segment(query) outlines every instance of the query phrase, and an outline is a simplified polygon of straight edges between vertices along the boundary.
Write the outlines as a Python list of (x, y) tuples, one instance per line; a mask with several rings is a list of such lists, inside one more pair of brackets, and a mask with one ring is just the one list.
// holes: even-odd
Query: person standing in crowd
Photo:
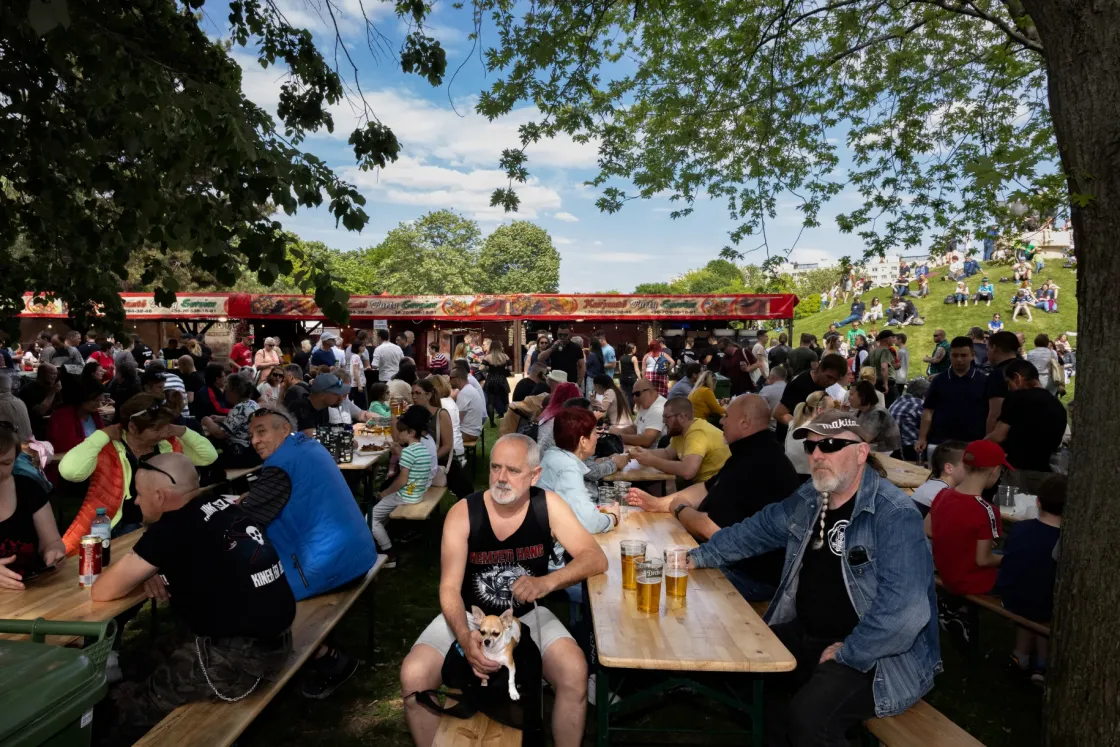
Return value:
[(599, 342), (604, 365), (604, 373), (612, 378), (616, 376), (617, 372), (617, 358), (615, 349), (608, 342), (605, 332), (599, 331), (595, 336)]
[(772, 414), (779, 404), (788, 383), (788, 376), (787, 371), (784, 365), (772, 366), (769, 375), (764, 385), (758, 393), (767, 403)]
[(318, 348), (313, 351), (310, 360), (310, 366), (317, 371), (321, 373), (324, 368), (332, 368), (336, 365), (336, 361), (333, 349), (338, 340), (334, 333), (330, 332), (324, 332), (320, 337)]
[[(406, 719), (415, 745), (433, 744), (440, 718), (415, 699), (414, 694), (441, 687), (443, 662), (456, 641), (470, 666), (484, 678), (502, 666), (484, 656), (481, 634), (468, 628), (466, 609), (476, 606), (490, 616), (512, 610), (541, 652), (544, 677), (557, 693), (552, 711), (552, 738), (556, 747), (578, 747), (584, 736), (587, 700), (588, 672), (585, 656), (566, 628), (544, 604), (535, 609), (533, 603), (549, 594), (581, 583), (586, 578), (607, 571), (607, 560), (601, 548), (558, 495), (534, 486), (541, 472), (538, 447), (526, 436), (511, 433), (496, 441), (489, 463), (490, 488), (454, 505), (446, 516), (443, 529), (440, 592), (441, 613), (422, 633), (402, 663), (400, 677)], [(547, 549), (557, 542), (573, 557), (563, 568), (549, 572)], [(490, 586), (483, 581), (511, 568), (503, 558), (518, 555), (514, 583)]]
[(1064, 372), (1061, 381), (1052, 374), (1062, 368), (1056, 353), (1051, 348), (1049, 336), (1045, 333), (1040, 333), (1034, 337), (1034, 347), (1026, 353), (1025, 359), (1034, 365), (1041, 387), (1051, 394), (1057, 396), (1060, 385), (1064, 385)]
[[(696, 539), (706, 542), (719, 530), (745, 520), (772, 504), (785, 500), (798, 489), (800, 482), (792, 465), (769, 429), (769, 407), (759, 395), (746, 395), (731, 402), (723, 424), (723, 436), (728, 445), (730, 456), (716, 475), (706, 481), (697, 483), (667, 497), (657, 498), (637, 488), (631, 488), (626, 497), (626, 503), (649, 512), (671, 512)], [(720, 569), (747, 601), (769, 601), (773, 596), (781, 576), (785, 553), (783, 549), (777, 549)], [(743, 486), (750, 486), (750, 491), (743, 492)]]
[(923, 516), (927, 515), (934, 499), (943, 489), (955, 487), (958, 481), (963, 475), (961, 464), (963, 456), (968, 444), (962, 441), (953, 440), (942, 443), (935, 448), (930, 463), (931, 472), (928, 480), (913, 491), (911, 498)]
[(59, 394), (62, 388), (58, 370), (53, 364), (42, 361), (36, 371), (35, 379), (20, 386), (19, 398), (25, 404), (33, 433), (37, 440), (46, 440), (47, 421), (53, 410), (59, 403)]
[(373, 352), (370, 362), (371, 367), (377, 370), (378, 381), (389, 382), (397, 375), (404, 357), (403, 351), (400, 346), (390, 341), (390, 332), (386, 329), (377, 329), (376, 332), (379, 342)]
[(554, 370), (564, 371), (567, 376), (567, 381), (579, 386), (583, 383), (585, 378), (586, 364), (582, 347), (571, 340), (570, 327), (566, 324), (559, 326), (556, 342), (538, 355), (538, 361), (547, 364)]
[(768, 378), (770, 369), (767, 346), (769, 336), (766, 330), (759, 330), (756, 341), (751, 351), (759, 365), (752, 373), (752, 381), (756, 391), (764, 385), (767, 378)]
[(918, 457), (914, 445), (919, 435), (923, 408), (923, 403), (929, 387), (928, 379), (920, 378), (907, 383), (903, 392), (889, 407), (889, 413), (898, 426), (900, 439), (900, 458), (907, 461), (917, 461)]
[(510, 358), (505, 353), (501, 340), (493, 339), (490, 344), (488, 353), (480, 360), (481, 371), (484, 376), (484, 391), (488, 418), (491, 428), (496, 427), (495, 416), (499, 421), (504, 417), (509, 404), (510, 390), (508, 379), (512, 376), (511, 367), (512, 363)]
[(774, 417), (777, 422), (776, 435), (780, 442), (785, 441), (789, 423), (793, 418), (793, 412), (798, 404), (803, 403), (811, 393), (827, 389), (843, 379), (849, 372), (846, 360), (838, 355), (829, 354), (823, 357), (816, 368), (805, 372), (790, 380), (774, 413)]
[(685, 364), (681, 368), (680, 379), (671, 387), (668, 393), (668, 400), (677, 397), (689, 397), (699, 377), (703, 367), (697, 362), (690, 362)]
[(1006, 366), (1019, 358), (1020, 341), (1012, 332), (1000, 331), (991, 335), (988, 342), (988, 350), (990, 370), (985, 382), (985, 395), (988, 403), (985, 433), (992, 433), (999, 419), (1003, 402), (1009, 392), (1005, 374)]
[(730, 338), (722, 338), (719, 344), (722, 352), (720, 372), (723, 376), (730, 380), (730, 393), (732, 397), (754, 391), (753, 372), (759, 368), (761, 364), (750, 351), (738, 344)]
[(351, 384), (350, 398), (358, 408), (363, 410), (368, 408), (368, 400), (366, 392), (366, 376), (365, 350), (363, 338), (356, 336), (344, 354), (344, 368)]
[(97, 342), (97, 334), (92, 330), (87, 330), (85, 337), (85, 341), (78, 345), (78, 351), (83, 360), (88, 360), (94, 351), (98, 350), (100, 347)]
[[(869, 718), (900, 714), (919, 700), (932, 686), (935, 673), (941, 669), (936, 596), (931, 558), (919, 514), (908, 497), (888, 481), (855, 420), (847, 413), (829, 410), (796, 431), (795, 436), (804, 440), (812, 470), (812, 481), (783, 501), (770, 504), (749, 518), (713, 535), (709, 541), (689, 553), (689, 568), (722, 567), (765, 552), (785, 548), (787, 560), (780, 583), (766, 617), (771, 629), (798, 661), (791, 674), (775, 676), (767, 691), (776, 697), (767, 722), (769, 744), (844, 744), (847, 730)], [(891, 562), (873, 563), (868, 550)]]
[(640, 447), (631, 450), (631, 455), (642, 465), (672, 475), (689, 484), (706, 481), (717, 473), (730, 456), (722, 431), (705, 420), (695, 418), (691, 402), (682, 396), (668, 399), (663, 408), (663, 420), (666, 434), (671, 437), (668, 447), (648, 450)]
[(125, 682), (112, 689), (107, 743), (132, 744), (175, 708), (192, 702), (213, 700), (216, 692), (236, 701), (252, 692), (262, 680), (274, 681), (287, 663), (292, 650), (291, 629), (296, 607), (291, 589), (277, 572), (282, 557), (237, 505), (213, 494), (200, 494), (197, 476), (190, 461), (179, 453), (155, 456), (137, 478), (137, 503), (149, 528), (130, 552), (102, 570), (91, 591), (92, 600), (101, 602), (122, 598), (142, 587), (147, 590), (157, 583), (163, 591), (159, 599), (170, 600), (171, 607), (186, 627), (170, 640), (162, 640), (155, 659), (157, 665), (144, 682)]
[(799, 347), (789, 352), (785, 364), (789, 372), (790, 381), (810, 369), (818, 362), (818, 356), (812, 351), (813, 336), (809, 333), (801, 333)]
[(586, 397), (590, 398), (594, 391), (593, 378), (606, 372), (602, 351), (601, 344), (597, 338), (592, 336), (589, 342), (589, 349), (586, 354), (585, 359), (585, 381), (583, 382), (583, 391)]
[(951, 439), (969, 442), (982, 438), (986, 435), (984, 428), (988, 412), (986, 377), (974, 366), (972, 341), (967, 337), (960, 336), (952, 339), (949, 356), (950, 368), (943, 374), (932, 379), (924, 404), (919, 436), (914, 449), (921, 456), (929, 447)]
[(271, 337), (266, 337), (263, 343), (263, 347), (255, 353), (253, 365), (257, 372), (257, 382), (261, 381), (273, 367), (280, 365), (281, 361), (278, 347), (278, 339)]
[[(284, 577), (297, 601), (327, 592), (365, 575), (373, 567), (377, 556), (374, 540), (345, 479), (328, 450), (316, 440), (294, 430), (291, 418), (281, 409), (259, 408), (250, 422), (251, 443), (263, 462), (261, 472), (238, 505), (264, 531), (279, 553)], [(301, 695), (314, 699), (326, 698), (355, 672), (361, 661), (323, 643), (302, 669)]]
[(923, 357), (923, 361), (929, 364), (927, 368), (927, 374), (931, 379), (939, 374), (949, 370), (950, 364), (949, 356), (950, 348), (946, 333), (944, 329), (936, 329), (933, 333), (933, 341), (935, 345), (931, 355)]
[(414, 346), (415, 338), (415, 334), (411, 331), (406, 330), (402, 335), (404, 345), (400, 345), (403, 357), (412, 359), (414, 362), (416, 359)]
[(889, 407), (898, 396), (898, 390), (896, 384), (896, 356), (893, 347), (895, 336), (894, 332), (889, 329), (885, 329), (878, 334), (875, 347), (870, 353), (867, 359), (867, 365), (873, 369), (875, 373), (874, 387), (884, 395), (884, 404)]
[(439, 342), (434, 342), (429, 345), (428, 371), (433, 375), (447, 375), (449, 371), (450, 365), (447, 355), (441, 352)]
[(643, 357), (641, 370), (643, 378), (652, 383), (660, 396), (665, 397), (668, 392), (668, 376), (673, 364), (673, 360), (658, 341), (654, 340), (649, 344), (646, 355)]
[[(993, 591), (1008, 611), (1036, 622), (1049, 625), (1053, 616), (1054, 589), (1057, 567), (1055, 551), (1059, 540), (1067, 488), (1066, 475), (1049, 475), (1040, 485), (1037, 498), (1038, 518), (1017, 522), (1011, 527), (1004, 545), (1003, 559)], [(1016, 630), (1016, 641), (1012, 655), (1018, 667), (1023, 671), (1033, 670), (1032, 681), (1042, 685), (1048, 664), (1049, 638), (1019, 626)]]
[(482, 432), (484, 421), (486, 417), (486, 406), (483, 398), (467, 381), (468, 374), (461, 368), (455, 365), (449, 378), (449, 383), (454, 390), (458, 390), (458, 395), (453, 395), (459, 411), (461, 433), (466, 438), (477, 439)]
[(1067, 411), (1055, 396), (1042, 387), (1038, 372), (1029, 360), (1012, 360), (1003, 369), (1009, 392), (1003, 401), (997, 423), (987, 439), (1002, 445), (1007, 454), (1007, 460), (1017, 471), (1051, 472), (1050, 457), (1060, 449), (1067, 425)]
[(304, 339), (300, 344), (299, 350), (292, 355), (292, 364), (300, 366), (303, 371), (305, 376), (309, 373), (310, 367), (310, 363), (312, 356), (312, 346), (310, 340)]
[(665, 398), (659, 395), (652, 383), (645, 379), (640, 379), (634, 386), (633, 393), (637, 407), (633, 425), (611, 427), (608, 432), (620, 436), (625, 445), (646, 448), (652, 448), (656, 446), (664, 431), (663, 415), (666, 402)]
[(632, 411), (635, 405), (635, 400), (633, 389), (638, 378), (639, 365), (635, 355), (635, 348), (633, 343), (625, 342), (621, 344), (621, 354), (618, 359), (619, 381), (620, 388), (626, 397), (629, 406)]
[(219, 455), (207, 439), (183, 426), (171, 425), (180, 415), (162, 404), (162, 397), (140, 394), (127, 401), (121, 409), (120, 422), (95, 432), (65, 454), (58, 465), (59, 475), (69, 482), (89, 482), (88, 490), (77, 515), (63, 537), (68, 555), (77, 552), (80, 538), (88, 534), (97, 508), (105, 508), (111, 520), (114, 538), (140, 528), (142, 517), (134, 499), (136, 492), (135, 478), (141, 462), (159, 453), (185, 453), (195, 466), (206, 466), (214, 463)]
[(785, 366), (789, 370), (787, 363), (791, 349), (788, 344), (789, 337), (784, 331), (778, 335), (778, 344), (768, 350), (768, 360), (771, 371), (774, 367)]
[(241, 335), (237, 343), (232, 346), (229, 358), (230, 362), (235, 366), (234, 371), (251, 366), (254, 354), (252, 349), (253, 341), (253, 335), (247, 332)]
[(986, 374), (990, 371), (989, 354), (988, 347), (984, 331), (979, 327), (974, 326), (969, 329), (968, 336), (972, 341), (974, 356), (974, 362), (981, 372)]
[(909, 371), (909, 350), (907, 346), (908, 338), (906, 334), (900, 332), (895, 335), (896, 344), (897, 366), (895, 379), (897, 384), (900, 386), (904, 385), (909, 379), (908, 375)]

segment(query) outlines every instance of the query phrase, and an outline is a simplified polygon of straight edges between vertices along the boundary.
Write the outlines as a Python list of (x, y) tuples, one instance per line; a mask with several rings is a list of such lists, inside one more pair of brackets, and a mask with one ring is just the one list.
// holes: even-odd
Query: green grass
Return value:
[[(418, 635), (438, 612), (439, 561), (423, 535), (409, 541), (396, 540), (402, 563), (399, 569), (382, 572), (375, 584), (377, 650), (352, 679), (325, 701), (303, 699), (298, 690), (299, 676), (268, 705), (238, 742), (242, 747), (272, 747), (301, 744), (330, 744), (340, 746), (409, 747), (412, 743), (405, 724), (398, 682), (399, 665)], [(1014, 639), (1014, 626), (1000, 618), (982, 612), (982, 659), (971, 663), (943, 636), (942, 654), (945, 666), (927, 700), (989, 747), (1038, 747), (1042, 692), (1008, 667), (1008, 655)], [(670, 697), (679, 707), (651, 709), (637, 718), (633, 725), (686, 728), (737, 729), (743, 727), (742, 720), (728, 715), (722, 709), (679, 694)], [(370, 623), (364, 598), (358, 601), (334, 632), (336, 646), (366, 658), (366, 632)], [(147, 607), (126, 633), (127, 645), (144, 645), (148, 642)], [(697, 739), (666, 734), (656, 740), (666, 744), (697, 744)], [(390, 528), (396, 539), (415, 528), (396, 521)], [(589, 708), (586, 745), (594, 744), (594, 713)], [(485, 457), (480, 459), (475, 485), (483, 485)], [(487, 448), (495, 442), (497, 431), (487, 428)], [(727, 737), (703, 739), (704, 744), (727, 743)], [(637, 745), (636, 738), (615, 739)]]
[[(931, 353), (933, 329), (944, 328), (950, 338), (967, 334), (970, 327), (977, 326), (985, 330), (994, 313), (1000, 313), (1006, 330), (1025, 333), (1027, 350), (1033, 347), (1033, 337), (1041, 332), (1047, 333), (1053, 341), (1060, 334), (1077, 331), (1076, 275), (1074, 270), (1062, 269), (1060, 260), (1050, 260), (1043, 272), (1032, 277), (1032, 286), (1037, 287), (1050, 277), (1060, 286), (1058, 313), (1046, 313), (1039, 309), (1032, 309), (1033, 321), (1029, 322), (1023, 317), (1012, 323), (1009, 301), (1013, 294), (1015, 283), (998, 283), (1000, 277), (1012, 277), (1010, 265), (994, 263), (982, 263), (982, 270), (995, 286), (995, 299), (990, 307), (984, 305), (961, 307), (943, 304), (944, 297), (955, 291), (955, 282), (931, 278), (929, 297), (913, 300), (926, 324), (921, 327), (906, 327), (901, 330), (907, 334), (911, 360), (911, 378), (925, 373), (920, 358)], [(848, 316), (851, 297), (848, 304), (840, 303), (834, 308), (825, 310), (796, 321), (794, 327), (796, 333), (811, 332), (821, 337), (831, 323)], [(872, 297), (878, 297), (885, 307), (890, 301), (891, 288), (875, 288), (861, 297), (869, 307)], [(969, 291), (974, 295), (983, 274), (969, 278)], [(880, 321), (873, 323), (881, 331), (885, 325)], [(1070, 342), (1076, 348), (1076, 337), (1070, 337)], [(863, 328), (870, 332), (871, 322)]]

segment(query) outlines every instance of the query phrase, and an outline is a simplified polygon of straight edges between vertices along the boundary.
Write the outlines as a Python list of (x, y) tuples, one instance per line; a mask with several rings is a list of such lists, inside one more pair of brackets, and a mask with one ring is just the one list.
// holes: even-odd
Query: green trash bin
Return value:
[(715, 385), (716, 383), (715, 393), (716, 399), (721, 401), (730, 398), (731, 394), (731, 382), (729, 378), (717, 373), (715, 376)]
[[(41, 619), (33, 621), (0, 620), (0, 633), (27, 634), (31, 640), (0, 640), (0, 736), (0, 747), (77, 747), (90, 745), (94, 707), (106, 694), (105, 662), (111, 649), (116, 628), (112, 620), (102, 623), (52, 622)], [(90, 643), (82, 650), (43, 643), (44, 635), (83, 636)]]

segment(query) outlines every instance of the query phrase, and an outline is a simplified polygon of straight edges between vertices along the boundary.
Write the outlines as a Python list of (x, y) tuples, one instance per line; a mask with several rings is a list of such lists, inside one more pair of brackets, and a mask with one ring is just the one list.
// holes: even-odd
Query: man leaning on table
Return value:
[(296, 604), (277, 551), (266, 537), (261, 527), (236, 505), (215, 494), (200, 494), (197, 473), (188, 456), (166, 452), (141, 463), (136, 479), (136, 502), (148, 527), (130, 552), (104, 569), (91, 590), (95, 602), (123, 598), (142, 586), (153, 596), (169, 600), (179, 626), (173, 634), (162, 639), (154, 650), (144, 650), (150, 673), (143, 681), (124, 682), (112, 690), (105, 719), (97, 719), (99, 744), (131, 744), (178, 706), (191, 702), (211, 700), (239, 700), (257, 688), (261, 680), (273, 680), (283, 668), (292, 649), (290, 628)]
[(648, 450), (640, 448), (633, 449), (631, 453), (640, 464), (675, 476), (687, 483), (702, 483), (714, 476), (723, 466), (730, 454), (722, 431), (705, 420), (695, 418), (692, 402), (686, 397), (672, 397), (665, 403), (663, 410), (663, 424), (671, 442), (664, 448)]
[(619, 435), (625, 445), (649, 448), (656, 447), (664, 429), (663, 412), (667, 400), (658, 394), (656, 387), (647, 379), (639, 378), (634, 384), (632, 392), (636, 408), (636, 416), (632, 425), (610, 427), (610, 433)]
[[(700, 541), (706, 541), (721, 529), (747, 519), (771, 504), (785, 500), (799, 488), (800, 484), (796, 470), (769, 428), (770, 407), (760, 395), (748, 394), (737, 398), (729, 404), (723, 423), (723, 436), (730, 450), (730, 456), (716, 475), (667, 497), (659, 498), (633, 487), (627, 495), (627, 503), (651, 512), (672, 512), (684, 527)], [(722, 571), (747, 601), (769, 601), (773, 596), (781, 576), (785, 554), (783, 547), (722, 567)]]
[(813, 480), (784, 501), (769, 506), (747, 520), (715, 533), (707, 543), (690, 552), (690, 567), (721, 567), (783, 546), (787, 553), (782, 579), (766, 617), (775, 634), (798, 660), (796, 671), (776, 678), (767, 693), (776, 697), (766, 724), (771, 745), (846, 745), (846, 729), (869, 718), (900, 714), (931, 689), (934, 675), (941, 670), (932, 556), (924, 538), (921, 516), (909, 498), (886, 479), (857, 421), (847, 413), (829, 410), (795, 431), (794, 438), (804, 439)]

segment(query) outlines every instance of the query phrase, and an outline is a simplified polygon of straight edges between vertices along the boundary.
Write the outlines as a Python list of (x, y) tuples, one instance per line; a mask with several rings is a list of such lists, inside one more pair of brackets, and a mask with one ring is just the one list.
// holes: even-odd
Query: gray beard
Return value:
[(519, 495), (513, 487), (509, 485), (504, 485), (499, 484), (491, 487), (491, 497), (498, 505), (508, 505), (513, 503), (518, 499)]
[(812, 476), (812, 482), (815, 489), (819, 492), (832, 492), (838, 489), (841, 483), (841, 478), (833, 473), (823, 473), (819, 479), (815, 472)]

